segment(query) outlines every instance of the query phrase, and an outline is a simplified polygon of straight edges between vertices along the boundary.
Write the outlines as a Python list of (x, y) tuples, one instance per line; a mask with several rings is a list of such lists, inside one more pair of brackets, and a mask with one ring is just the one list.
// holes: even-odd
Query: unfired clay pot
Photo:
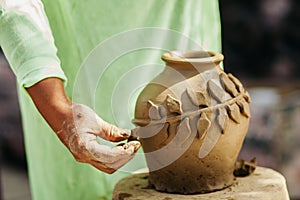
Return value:
[(149, 182), (156, 190), (174, 193), (188, 194), (209, 192), (222, 189), (233, 184), (234, 177), (233, 173), (236, 160), (240, 150), (247, 131), (250, 117), (249, 106), (250, 98), (240, 82), (231, 74), (227, 74), (218, 66), (223, 59), (223, 55), (218, 53), (201, 51), (191, 51), (183, 52), (175, 51), (166, 53), (161, 58), (167, 63), (164, 71), (148, 84), (139, 96), (136, 106), (134, 124), (140, 127), (137, 132), (140, 138), (150, 172)]

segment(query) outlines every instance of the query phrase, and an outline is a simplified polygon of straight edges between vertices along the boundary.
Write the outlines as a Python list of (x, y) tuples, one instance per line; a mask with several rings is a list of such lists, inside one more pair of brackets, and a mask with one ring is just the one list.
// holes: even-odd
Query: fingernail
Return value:
[(130, 137), (130, 135), (131, 135), (129, 130), (121, 129), (120, 130), (121, 133), (120, 134), (124, 137)]
[(132, 142), (128, 142), (127, 144), (134, 147), (134, 152), (135, 152), (140, 148), (141, 144), (139, 141), (130, 141)]

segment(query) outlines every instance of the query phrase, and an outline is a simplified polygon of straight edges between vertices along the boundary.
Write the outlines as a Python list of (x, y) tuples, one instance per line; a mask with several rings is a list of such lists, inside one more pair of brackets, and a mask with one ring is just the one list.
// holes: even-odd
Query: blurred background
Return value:
[[(231, 72), (241, 80), (249, 92), (252, 99), (251, 108), (252, 117), (249, 130), (240, 155), (241, 159), (249, 160), (256, 156), (259, 166), (270, 167), (280, 172), (286, 177), (291, 199), (300, 199), (300, 88), (300, 11), (300, 0), (220, 0), (220, 6), (222, 25), (222, 43), (225, 59), (224, 64), (226, 72)], [(0, 52), (0, 167), (1, 173), (0, 198), (7, 200), (31, 199), (28, 183), (25, 152), (23, 142), (22, 128), (14, 76), (9, 67), (1, 51)]]
[(249, 92), (252, 100), (250, 107), (252, 116), (249, 129), (240, 156), (241, 159), (249, 160), (256, 156), (258, 165), (272, 168), (282, 173), (286, 178), (291, 199), (300, 199), (300, 87), (300, 25), (300, 0), (246, 0), (242, 1), (234, 0), (220, 0), (222, 27), (222, 45), (225, 58), (224, 62), (225, 70), (234, 74), (240, 79)]

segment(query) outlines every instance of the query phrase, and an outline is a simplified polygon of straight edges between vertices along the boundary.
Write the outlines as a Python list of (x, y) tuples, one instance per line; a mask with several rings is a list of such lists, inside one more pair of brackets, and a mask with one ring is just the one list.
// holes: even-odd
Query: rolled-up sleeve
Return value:
[(40, 1), (19, 1), (14, 5), (4, 5), (5, 1), (1, 0), (0, 3), (0, 45), (11, 67), (17, 78), (18, 83), (25, 87), (29, 87), (46, 78), (53, 77), (61, 78), (65, 83), (67, 79), (61, 67), (59, 59), (57, 56), (57, 51), (51, 33), (47, 19), (44, 13), (43, 7)]

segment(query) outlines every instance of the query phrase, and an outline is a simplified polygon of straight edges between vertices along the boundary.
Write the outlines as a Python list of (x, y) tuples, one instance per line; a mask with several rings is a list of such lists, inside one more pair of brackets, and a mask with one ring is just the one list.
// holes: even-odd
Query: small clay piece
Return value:
[(219, 139), (219, 138), (221, 135), (220, 129), (217, 124), (213, 124), (208, 131), (206, 137), (204, 139), (199, 151), (199, 158), (202, 159), (203, 159), (208, 156), (208, 155), (212, 150), (215, 146)]
[(217, 103), (219, 103), (223, 102), (225, 95), (225, 91), (215, 83), (213, 82), (215, 81), (209, 80), (208, 83), (208, 88), (207, 86), (210, 95), (216, 100), (219, 102)]
[(199, 119), (197, 125), (197, 137), (199, 138), (203, 138), (206, 134), (211, 125), (211, 121), (208, 118), (205, 112), (203, 112), (202, 114), (201, 112), (201, 117)]
[(150, 119), (158, 120), (161, 119), (160, 113), (159, 111), (159, 107), (156, 105), (150, 100), (148, 100), (148, 102), (151, 106), (149, 109), (149, 115)]
[(238, 105), (237, 104), (233, 104), (231, 105), (227, 105), (226, 108), (230, 118), (231, 119), (235, 122), (239, 124), (240, 122), (240, 110)]
[[(231, 74), (227, 74), (220, 68), (219, 63), (223, 60), (223, 56), (219, 53), (200, 51), (189, 51), (187, 52), (169, 52), (162, 56), (167, 66), (165, 70), (146, 86), (138, 98), (136, 106), (134, 123), (140, 127), (138, 131), (149, 169), (149, 181), (156, 190), (173, 193), (188, 194), (211, 192), (225, 188), (233, 184), (235, 164), (249, 125), (250, 115), (249, 103), (250, 99), (249, 95), (244, 89), (240, 81)], [(193, 55), (192, 59), (188, 55)]]
[(237, 105), (239, 106), (241, 113), (247, 117), (248, 119), (251, 115), (250, 114), (250, 109), (248, 103), (243, 99), (237, 101)]
[(221, 82), (222, 82), (224, 86), (226, 91), (231, 94), (232, 97), (236, 97), (239, 94), (234, 83), (231, 81), (225, 73), (221, 73), (220, 76)]
[(251, 99), (249, 93), (246, 91), (244, 95), (245, 100), (249, 103), (251, 103)]
[(254, 172), (256, 168), (257, 163), (256, 158), (254, 158), (249, 162), (244, 160), (240, 160), (236, 162), (234, 173), (235, 176), (238, 177), (244, 177), (249, 175), (253, 173), (254, 173)]
[(230, 80), (234, 83), (238, 91), (239, 93), (240, 91), (240, 93), (245, 91), (243, 87), (241, 82), (234, 76), (230, 73), (229, 72), (228, 76)]
[(177, 135), (176, 139), (174, 139), (175, 144), (179, 146), (180, 146), (189, 138), (191, 134), (191, 130), (189, 122), (189, 118), (187, 117), (183, 119), (178, 127)]
[(127, 140), (127, 142), (134, 141), (138, 141), (138, 137), (131, 135)]
[(182, 93), (181, 98), (181, 105), (183, 113), (185, 113), (195, 111), (199, 109), (199, 106), (194, 104), (191, 99), (191, 98), (188, 93), (188, 89), (186, 89), (186, 91)]
[(181, 103), (181, 102), (170, 95), (167, 95), (166, 100), (168, 110), (173, 113), (182, 114)]
[(225, 108), (220, 108), (216, 111), (218, 111), (217, 120), (216, 120), (218, 125), (219, 125), (220, 130), (221, 128), (221, 132), (223, 135), (226, 131), (228, 124), (228, 117), (227, 112)]
[(210, 100), (208, 96), (204, 91), (195, 91), (189, 88), (188, 87), (186, 91), (188, 95), (189, 96), (192, 103), (197, 106), (204, 107), (208, 107), (210, 104)]

